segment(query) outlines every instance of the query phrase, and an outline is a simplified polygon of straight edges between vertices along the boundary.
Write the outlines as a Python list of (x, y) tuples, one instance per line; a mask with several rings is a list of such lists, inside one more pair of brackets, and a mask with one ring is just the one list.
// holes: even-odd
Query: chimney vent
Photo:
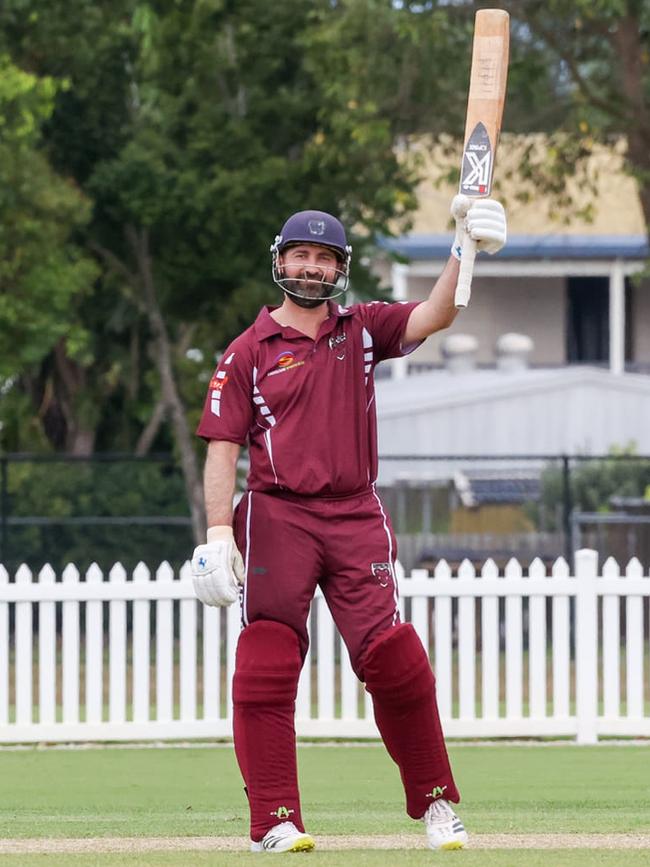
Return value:
[(458, 333), (447, 336), (442, 342), (441, 351), (446, 369), (453, 373), (463, 373), (473, 371), (476, 367), (476, 359), (478, 348), (478, 341), (473, 335)]
[(516, 372), (529, 368), (529, 357), (534, 347), (533, 340), (527, 335), (516, 333), (507, 333), (500, 336), (496, 343), (496, 357), (498, 369), (507, 372)]

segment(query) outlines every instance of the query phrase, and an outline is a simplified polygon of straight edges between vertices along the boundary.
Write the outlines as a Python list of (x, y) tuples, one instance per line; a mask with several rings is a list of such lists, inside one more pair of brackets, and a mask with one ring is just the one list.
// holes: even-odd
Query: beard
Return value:
[(300, 279), (286, 280), (283, 287), (291, 301), (300, 307), (308, 309), (317, 307), (324, 304), (331, 292), (331, 284), (320, 281)]

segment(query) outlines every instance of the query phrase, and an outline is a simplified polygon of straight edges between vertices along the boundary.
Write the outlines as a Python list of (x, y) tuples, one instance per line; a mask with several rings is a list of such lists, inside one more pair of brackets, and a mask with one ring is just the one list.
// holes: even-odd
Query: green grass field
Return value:
[[(175, 749), (113, 749), (0, 751), (0, 838), (38, 837), (239, 836), (247, 835), (247, 805), (231, 747)], [(464, 799), (459, 811), (470, 833), (650, 833), (650, 746), (534, 746), (451, 746), (450, 755)], [(305, 825), (315, 836), (421, 833), (421, 826), (406, 817), (403, 810), (403, 795), (396, 768), (380, 746), (326, 746), (301, 746), (299, 756)], [(521, 849), (447, 853), (385, 851), (315, 852), (306, 857), (315, 865), (425, 864), (433, 858), (460, 859), (465, 865), (588, 865), (649, 864), (650, 851), (562, 850), (525, 850)], [(243, 853), (172, 852), (122, 855), (0, 855), (0, 864), (30, 867), (34, 865), (215, 865), (256, 863), (262, 856)]]

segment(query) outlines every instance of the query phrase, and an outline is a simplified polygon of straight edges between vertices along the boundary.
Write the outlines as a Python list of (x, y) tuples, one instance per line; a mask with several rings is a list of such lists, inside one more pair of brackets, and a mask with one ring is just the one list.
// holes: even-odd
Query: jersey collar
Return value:
[[(270, 314), (280, 305), (265, 305), (260, 311), (254, 323), (255, 334), (260, 341), (277, 334), (287, 336), (285, 328), (274, 320)], [(329, 313), (329, 318), (322, 329), (321, 334), (329, 333), (336, 325), (339, 318), (351, 316), (353, 311), (349, 308), (336, 303), (332, 301), (328, 301)]]

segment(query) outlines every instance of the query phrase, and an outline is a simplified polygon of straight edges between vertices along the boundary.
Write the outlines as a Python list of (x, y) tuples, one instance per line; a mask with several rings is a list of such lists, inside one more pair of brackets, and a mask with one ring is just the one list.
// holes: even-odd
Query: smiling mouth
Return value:
[(304, 278), (289, 281), (289, 287), (294, 291), (299, 291), (304, 294), (314, 297), (318, 297), (322, 294), (324, 290), (329, 290), (331, 284), (326, 283), (322, 278)]

